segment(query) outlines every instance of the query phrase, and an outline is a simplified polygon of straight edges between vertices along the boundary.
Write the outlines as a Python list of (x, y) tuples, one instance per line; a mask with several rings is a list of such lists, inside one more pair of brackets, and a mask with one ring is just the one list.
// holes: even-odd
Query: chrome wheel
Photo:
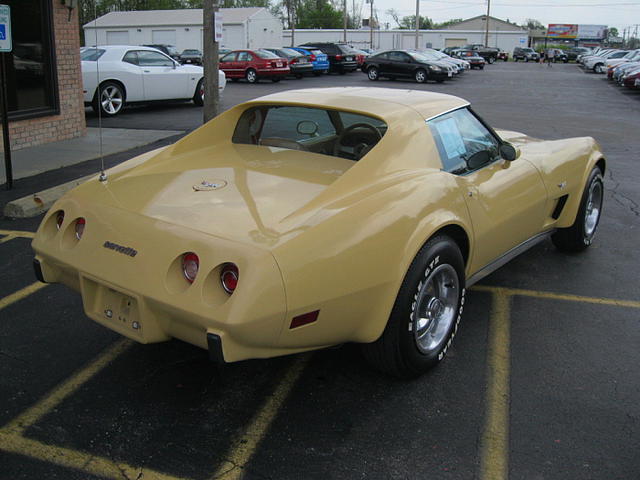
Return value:
[(414, 337), (416, 345), (420, 352), (427, 355), (439, 350), (448, 337), (451, 327), (456, 320), (458, 310), (459, 288), (459, 280), (455, 269), (450, 264), (441, 264), (428, 274), (427, 278), (421, 282), (415, 303), (415, 308), (412, 314), (416, 316), (414, 323)]
[(426, 80), (426, 74), (424, 70), (418, 70), (415, 74), (415, 79), (417, 83), (424, 83)]
[(246, 80), (250, 83), (255, 83), (257, 80), (257, 75), (256, 71), (252, 70), (248, 70), (246, 74)]
[(595, 181), (590, 185), (585, 214), (585, 219), (584, 228), (586, 237), (591, 238), (594, 234), (600, 217), (603, 201), (603, 190), (601, 182)]
[(373, 67), (368, 70), (368, 78), (373, 81), (378, 80), (378, 72), (377, 68)]
[(118, 86), (114, 85), (108, 85), (102, 89), (100, 100), (101, 106), (104, 112), (109, 115), (116, 115), (122, 108), (124, 101), (122, 92)]

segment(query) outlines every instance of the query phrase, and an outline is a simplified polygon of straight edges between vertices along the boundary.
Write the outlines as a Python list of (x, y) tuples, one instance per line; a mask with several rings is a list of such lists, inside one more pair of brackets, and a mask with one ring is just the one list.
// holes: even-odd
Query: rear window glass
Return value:
[(81, 52), (81, 60), (84, 61), (96, 61), (105, 53), (104, 49), (89, 48), (82, 51)]
[(324, 154), (352, 160), (358, 160), (371, 150), (385, 134), (387, 127), (382, 120), (365, 115), (318, 108), (290, 106), (257, 106), (246, 110), (241, 116), (236, 127), (233, 138), (234, 143), (266, 146)]
[(280, 58), (275, 54), (269, 51), (261, 49), (255, 51), (255, 54), (259, 57), (263, 59), (275, 59)]

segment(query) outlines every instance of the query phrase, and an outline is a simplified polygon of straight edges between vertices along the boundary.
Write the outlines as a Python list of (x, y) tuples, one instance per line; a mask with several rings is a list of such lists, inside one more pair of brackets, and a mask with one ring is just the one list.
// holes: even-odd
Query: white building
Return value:
[[(420, 30), (418, 37), (418, 45), (419, 49), (428, 48), (441, 49), (447, 47), (462, 46), (466, 44), (484, 44), (486, 36), (486, 16), (480, 16), (463, 21), (440, 30)], [(371, 46), (371, 33), (369, 29), (347, 30), (347, 43), (357, 48), (390, 49), (400, 49), (415, 48), (415, 30), (373, 30), (373, 46)], [(488, 46), (499, 48), (511, 53), (516, 46), (528, 46), (528, 31), (514, 24), (490, 16), (488, 42)], [(344, 30), (337, 29), (333, 30), (295, 30), (293, 40), (296, 45), (309, 42), (342, 42), (344, 38)], [(291, 31), (284, 30), (283, 45), (291, 45)]]
[[(167, 44), (174, 45), (178, 51), (191, 48), (203, 49), (203, 9), (183, 9), (181, 10), (162, 10), (111, 12), (83, 26), (85, 37), (85, 45), (126, 45)], [(280, 47), (282, 43), (282, 26), (280, 20), (263, 7), (220, 9), (223, 19), (223, 39), (219, 46), (231, 49), (273, 47)]]

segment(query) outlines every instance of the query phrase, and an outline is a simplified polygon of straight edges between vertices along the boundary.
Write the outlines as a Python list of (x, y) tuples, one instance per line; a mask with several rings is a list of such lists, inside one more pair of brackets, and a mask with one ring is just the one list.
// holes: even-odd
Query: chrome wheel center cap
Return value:
[(440, 299), (433, 297), (429, 302), (427, 306), (427, 314), (429, 318), (436, 318), (441, 314), (444, 307), (442, 302)]

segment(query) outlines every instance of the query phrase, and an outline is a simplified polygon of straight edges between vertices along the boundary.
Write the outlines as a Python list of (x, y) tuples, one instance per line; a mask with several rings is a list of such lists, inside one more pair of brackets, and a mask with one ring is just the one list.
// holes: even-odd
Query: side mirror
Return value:
[(517, 159), (520, 155), (520, 149), (508, 143), (502, 143), (499, 148), (499, 153), (503, 159), (509, 161), (513, 161)]
[(306, 135), (312, 137), (316, 135), (318, 130), (318, 126), (315, 122), (311, 121), (300, 121), (297, 125), (297, 131), (299, 134)]
[(476, 152), (469, 157), (466, 162), (469, 169), (472, 170), (479, 168), (489, 162), (492, 159), (488, 150), (482, 150), (477, 152)]

